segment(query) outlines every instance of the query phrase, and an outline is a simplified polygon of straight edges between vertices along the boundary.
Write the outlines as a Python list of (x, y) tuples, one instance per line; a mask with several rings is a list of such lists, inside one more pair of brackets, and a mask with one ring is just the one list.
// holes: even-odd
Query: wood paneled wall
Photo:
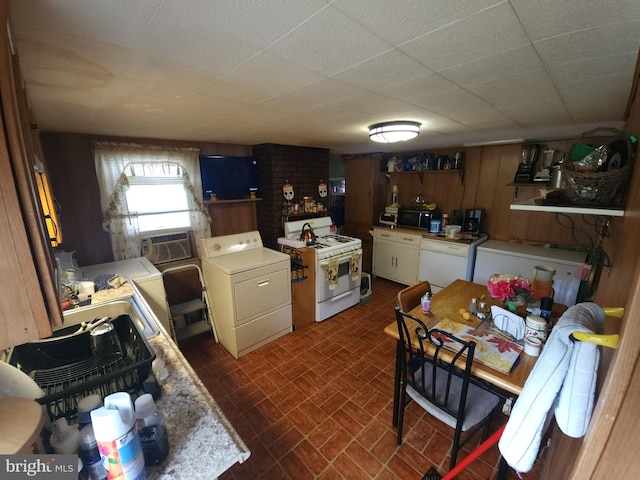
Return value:
[[(589, 239), (582, 231), (586, 232), (591, 239), (598, 237), (589, 219), (578, 215), (561, 216), (559, 224), (554, 215), (546, 213), (511, 210), (510, 205), (513, 201), (522, 200), (539, 196), (539, 186), (511, 186), (521, 158), (522, 144), (508, 144), (491, 146), (462, 148), (457, 150), (446, 149), (434, 150), (434, 154), (454, 156), (455, 151), (463, 151), (465, 158), (464, 184), (461, 183), (460, 171), (452, 170), (413, 172), (400, 172), (388, 174), (387, 197), (390, 203), (392, 185), (398, 185), (400, 205), (409, 207), (418, 192), (422, 193), (426, 200), (435, 202), (444, 214), (454, 209), (463, 211), (470, 208), (484, 209), (483, 228), (490, 238), (498, 240), (539, 244), (554, 243), (577, 248), (576, 239), (582, 243), (588, 243)], [(541, 142), (539, 165), (543, 150), (549, 148), (557, 149), (556, 158), (569, 151), (575, 139)], [(414, 152), (407, 152), (395, 155), (399, 158)], [(616, 228), (620, 221), (612, 221), (612, 228)], [(347, 196), (350, 189), (347, 184)], [(573, 224), (574, 230), (568, 228)]]
[[(637, 454), (637, 448), (640, 443), (640, 416), (637, 412), (637, 402), (640, 386), (640, 330), (637, 319), (640, 314), (640, 247), (637, 240), (640, 233), (640, 170), (637, 164), (640, 160), (637, 154), (630, 184), (624, 218), (617, 221), (616, 229), (605, 243), (607, 251), (611, 252), (613, 267), (603, 275), (595, 300), (601, 306), (625, 306), (625, 315), (620, 322), (620, 338), (617, 350), (609, 352), (612, 357), (610, 366), (605, 364), (599, 371), (598, 383), (602, 385), (588, 430), (584, 438), (578, 439), (569, 438), (558, 431), (555, 432), (544, 478), (576, 480), (611, 478), (629, 480), (637, 478), (640, 467), (640, 458)], [(625, 130), (629, 134), (640, 135), (640, 98), (639, 94), (640, 70), (640, 59), (639, 55), (632, 89), (629, 99)]]

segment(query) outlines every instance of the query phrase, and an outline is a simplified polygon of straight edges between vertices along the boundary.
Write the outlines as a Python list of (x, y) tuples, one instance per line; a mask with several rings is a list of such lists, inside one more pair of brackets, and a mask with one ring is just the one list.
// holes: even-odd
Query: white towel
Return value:
[(338, 283), (338, 277), (339, 261), (336, 257), (332, 259), (329, 259), (327, 266), (326, 277), (329, 286), (329, 290), (336, 290)]
[(571, 340), (570, 335), (576, 331), (601, 333), (605, 315), (600, 307), (592, 303), (582, 303), (568, 309), (562, 316), (552, 331), (540, 356), (527, 380), (519, 397), (514, 406), (498, 445), (502, 455), (508, 464), (518, 472), (529, 472), (537, 456), (542, 435), (546, 427), (549, 414), (553, 406), (557, 404), (555, 411), (556, 419), (563, 432), (573, 437), (580, 437), (586, 433), (593, 406), (599, 351), (596, 345)]
[(360, 254), (358, 253), (354, 253), (351, 255), (350, 264), (350, 273), (352, 280), (356, 281), (360, 276)]

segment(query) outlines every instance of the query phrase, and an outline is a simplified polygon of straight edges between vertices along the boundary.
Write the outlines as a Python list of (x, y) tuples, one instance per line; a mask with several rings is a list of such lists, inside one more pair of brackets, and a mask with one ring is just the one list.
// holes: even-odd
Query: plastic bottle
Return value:
[(430, 314), (431, 310), (431, 300), (430, 295), (428, 292), (422, 297), (421, 302), (421, 312), (424, 314)]
[(79, 441), (80, 435), (76, 425), (69, 425), (66, 418), (63, 417), (56, 420), (53, 425), (53, 431), (50, 440), (51, 446), (56, 454), (76, 454), (79, 450)]
[(90, 477), (87, 470), (84, 465), (80, 457), (78, 457), (78, 480), (90, 480)]
[(542, 297), (540, 305), (540, 315), (545, 321), (549, 322), (551, 317), (551, 310), (553, 306), (553, 298), (549, 297)]
[(80, 431), (86, 426), (91, 424), (90, 411), (98, 408), (104, 406), (100, 394), (91, 394), (79, 400), (77, 405), (78, 413), (78, 427)]
[(118, 392), (105, 397), (103, 407), (91, 411), (91, 418), (96, 441), (103, 463), (107, 469), (108, 478), (117, 478), (121, 480), (146, 480), (147, 476), (145, 468), (144, 458), (136, 425), (135, 413), (130, 395), (125, 392)]
[(135, 402), (136, 420), (146, 465), (149, 465), (161, 463), (167, 457), (169, 448), (165, 419), (161, 411), (158, 410), (151, 394), (147, 393), (137, 398)]
[(94, 480), (105, 480), (107, 477), (106, 471), (96, 442), (92, 425), (90, 424), (80, 430), (80, 457), (83, 463), (84, 467), (88, 475), (87, 479)]
[(447, 214), (443, 214), (442, 217), (442, 227), (443, 229), (448, 226), (449, 222), (449, 215)]

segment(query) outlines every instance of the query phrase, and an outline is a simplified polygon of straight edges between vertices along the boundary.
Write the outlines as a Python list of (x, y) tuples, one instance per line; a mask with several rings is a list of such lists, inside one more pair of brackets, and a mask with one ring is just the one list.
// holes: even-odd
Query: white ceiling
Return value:
[[(12, 34), (20, 59), (30, 101), (40, 130), (240, 144), (275, 143), (329, 148), (336, 153), (421, 150), (489, 141), (571, 138), (595, 126), (621, 126), (640, 43), (640, 1), (632, 0), (159, 0), (12, 0)], [(422, 122), (421, 136), (404, 144), (382, 145), (369, 141), (367, 127), (376, 122), (404, 119)]]

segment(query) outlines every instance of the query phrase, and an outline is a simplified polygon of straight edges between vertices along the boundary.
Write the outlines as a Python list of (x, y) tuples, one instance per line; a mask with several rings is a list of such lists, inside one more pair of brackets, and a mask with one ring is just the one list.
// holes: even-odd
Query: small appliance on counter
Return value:
[(390, 206), (386, 206), (384, 212), (380, 214), (379, 219), (380, 224), (389, 226), (393, 228), (397, 226), (398, 214), (398, 207)]
[(403, 209), (401, 208), (398, 210), (397, 225), (402, 227), (426, 230), (430, 230), (431, 226), (431, 220), (436, 219), (441, 219), (442, 215), (440, 209), (428, 210)]
[(519, 165), (514, 179), (514, 183), (530, 183), (534, 181), (536, 173), (536, 164), (540, 146), (537, 144), (524, 144), (522, 150), (521, 161)]
[(477, 236), (482, 232), (482, 225), (483, 209), (467, 209), (464, 218), (462, 227), (462, 231), (466, 232), (469, 234)]

